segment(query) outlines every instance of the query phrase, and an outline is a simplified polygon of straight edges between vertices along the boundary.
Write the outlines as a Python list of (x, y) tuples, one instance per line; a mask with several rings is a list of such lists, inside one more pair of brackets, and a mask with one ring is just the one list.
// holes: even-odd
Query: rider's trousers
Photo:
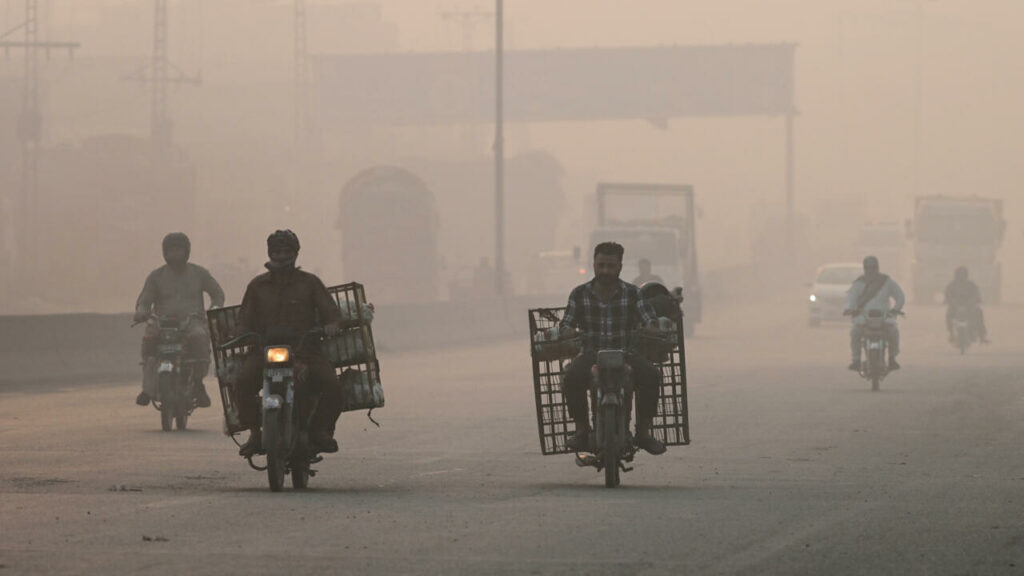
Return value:
[[(861, 357), (861, 340), (864, 334), (865, 320), (859, 319), (854, 321), (853, 325), (850, 332), (850, 345), (853, 362), (859, 362)], [(900, 337), (898, 325), (895, 319), (887, 319), (885, 324), (890, 358), (894, 358), (900, 354)]]
[[(187, 358), (204, 361), (196, 365), (197, 372), (201, 379), (209, 373), (211, 344), (209, 335), (202, 322), (191, 322), (185, 337), (185, 350)], [(143, 363), (143, 389), (150, 397), (156, 397), (157, 391), (157, 365), (155, 357), (157, 350), (159, 335), (159, 330), (154, 324), (147, 324), (143, 338), (141, 347)]]
[[(562, 389), (571, 418), (576, 422), (589, 422), (587, 395), (592, 376), (591, 369), (596, 363), (596, 353), (589, 352), (580, 355), (571, 362), (565, 370)], [(633, 381), (635, 391), (637, 418), (641, 423), (652, 419), (656, 413), (660, 390), (661, 375), (659, 369), (645, 359), (630, 353), (627, 357), (627, 363), (632, 367)]]
[[(341, 389), (333, 367), (322, 355), (302, 355), (296, 357), (298, 363), (305, 365), (308, 372), (305, 377), (298, 380), (296, 386), (296, 394), (300, 399), (299, 418), (309, 417), (308, 409), (313, 399), (320, 397), (311, 422), (311, 428), (333, 432), (336, 420), (341, 415)], [(264, 362), (262, 354), (253, 354), (246, 358), (240, 371), (235, 391), (241, 425), (250, 429), (261, 425), (261, 412), (259, 404), (259, 394), (262, 389)]]
[[(985, 324), (983, 311), (980, 306), (969, 306), (970, 316), (970, 320), (976, 328), (979, 337), (984, 338), (987, 336), (987, 330)], [(952, 327), (953, 317), (955, 310), (955, 306), (947, 306), (946, 315), (946, 321), (947, 331), (952, 332)]]

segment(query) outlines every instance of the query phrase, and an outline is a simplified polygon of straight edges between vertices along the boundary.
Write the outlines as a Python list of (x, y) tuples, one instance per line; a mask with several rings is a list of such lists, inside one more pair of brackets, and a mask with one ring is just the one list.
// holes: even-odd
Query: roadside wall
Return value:
[[(0, 391), (5, 384), (41, 381), (58, 381), (71, 385), (77, 382), (140, 378), (140, 344), (144, 326), (131, 327), (131, 314), (70, 314), (66, 315), (0, 316)], [(480, 341), (521, 336), (525, 339), (527, 332), (527, 309), (534, 307), (564, 306), (564, 297), (521, 297), (504, 300), (483, 300), (429, 304), (411, 304), (379, 307), (373, 324), (374, 338), (385, 366), (387, 352), (462, 345)]]

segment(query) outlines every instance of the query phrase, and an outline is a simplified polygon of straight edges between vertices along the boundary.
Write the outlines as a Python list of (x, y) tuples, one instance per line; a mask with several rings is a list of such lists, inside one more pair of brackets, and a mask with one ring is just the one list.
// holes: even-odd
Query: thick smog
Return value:
[(358, 0), (9, 0), (0, 3), (0, 444), (7, 462), (0, 474), (0, 571), (7, 574), (192, 573), (527, 574), (1013, 574), (1024, 564), (1024, 487), (1023, 270), (1024, 70), (1019, 65), (1024, 5), (1008, 0), (719, 1)]

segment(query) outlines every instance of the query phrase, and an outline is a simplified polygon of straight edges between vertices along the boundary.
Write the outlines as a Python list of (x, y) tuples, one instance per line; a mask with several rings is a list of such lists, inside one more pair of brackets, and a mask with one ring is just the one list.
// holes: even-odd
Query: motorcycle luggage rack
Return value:
[[(356, 384), (355, 389), (369, 388), (369, 392), (356, 399), (343, 396), (344, 406), (343, 411), (357, 410), (383, 406), (383, 394), (380, 385), (380, 367), (376, 355), (370, 319), (367, 315), (365, 291), (360, 283), (349, 283), (326, 288), (342, 311), (342, 333), (323, 342), (323, 352), (334, 367), (339, 386), (349, 388)], [(242, 365), (247, 356), (256, 351), (253, 344), (245, 344), (225, 349), (220, 348), (238, 334), (238, 319), (240, 304), (209, 310), (207, 315), (217, 377), (224, 413), (224, 433), (230, 435), (246, 430), (248, 426), (240, 421), (234, 390)]]
[[(543, 341), (539, 335), (558, 325), (565, 311), (565, 307), (531, 309), (528, 313), (536, 413), (542, 454), (547, 455), (575, 453), (566, 444), (568, 438), (575, 433), (575, 424), (569, 416), (568, 409), (561, 391), (561, 383), (564, 372), (570, 362), (579, 352), (578, 344), (572, 345), (570, 340)], [(652, 432), (657, 438), (668, 446), (686, 445), (690, 443), (685, 355), (682, 326), (677, 326), (677, 341), (679, 345), (666, 354), (659, 355), (662, 361), (654, 363), (661, 371), (661, 391)]]

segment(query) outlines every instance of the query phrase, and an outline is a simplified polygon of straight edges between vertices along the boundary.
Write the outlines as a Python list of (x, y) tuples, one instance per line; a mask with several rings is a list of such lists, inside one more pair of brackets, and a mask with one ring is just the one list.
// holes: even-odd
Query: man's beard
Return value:
[(176, 270), (180, 270), (184, 268), (188, 262), (187, 258), (185, 259), (165, 259), (166, 263), (172, 268)]
[(270, 260), (265, 264), (265, 268), (272, 272), (286, 272), (294, 269), (295, 267), (296, 258), (291, 258), (287, 260)]

